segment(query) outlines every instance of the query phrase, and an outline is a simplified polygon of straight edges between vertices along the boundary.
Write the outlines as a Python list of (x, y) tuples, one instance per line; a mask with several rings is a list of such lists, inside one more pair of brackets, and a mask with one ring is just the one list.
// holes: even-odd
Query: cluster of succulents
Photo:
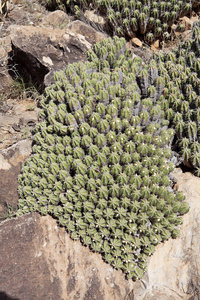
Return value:
[(93, 251), (101, 253), (104, 260), (115, 268), (124, 272), (128, 278), (137, 279), (142, 277), (146, 267), (146, 260), (154, 251), (156, 245), (170, 238), (176, 238), (179, 234), (178, 226), (182, 221), (182, 217), (189, 209), (184, 196), (181, 192), (174, 192), (170, 175), (174, 168), (173, 164), (170, 160), (172, 156), (170, 148), (174, 134), (174, 130), (168, 128), (169, 121), (165, 119), (161, 105), (157, 103), (163, 89), (163, 78), (159, 76), (156, 61), (152, 60), (150, 64), (145, 66), (139, 58), (133, 56), (131, 51), (126, 48), (125, 39), (116, 37), (102, 41), (95, 45), (93, 50), (88, 52), (88, 61), (84, 63), (75, 63), (67, 66), (65, 70), (54, 74), (55, 82), (47, 88), (40, 102), (42, 108), (39, 114), (40, 121), (36, 126), (32, 154), (23, 165), (19, 180), (19, 201), (17, 215), (21, 215), (28, 212), (37, 211), (44, 215), (49, 214), (57, 218), (60, 225), (65, 227), (73, 239), (79, 240)]
[(170, 126), (174, 128), (176, 133), (173, 147), (181, 156), (185, 164), (188, 164), (196, 169), (196, 174), (200, 177), (200, 22), (195, 22), (193, 28), (193, 36), (180, 45), (178, 49), (165, 54), (161, 52), (154, 57), (158, 64), (158, 70), (164, 81), (164, 85), (163, 94), (160, 99), (160, 103), (165, 113), (166, 118), (170, 121)]
[[(147, 0), (98, 0), (94, 1), (88, 0), (58, 0), (65, 5), (66, 9), (75, 14), (78, 18), (82, 17), (84, 10), (91, 9), (95, 9), (97, 13), (102, 14), (105, 18), (107, 22), (107, 29), (114, 35), (132, 37), (138, 34), (145, 35), (147, 41), (151, 42), (156, 38), (170, 39), (170, 29), (172, 24), (179, 18), (191, 12), (194, 5), (197, 5), (197, 1), (193, 0), (188, 1), (186, 0), (171, 0), (173, 1), (165, 0), (161, 1)], [(52, 0), (53, 4), (56, 0)]]

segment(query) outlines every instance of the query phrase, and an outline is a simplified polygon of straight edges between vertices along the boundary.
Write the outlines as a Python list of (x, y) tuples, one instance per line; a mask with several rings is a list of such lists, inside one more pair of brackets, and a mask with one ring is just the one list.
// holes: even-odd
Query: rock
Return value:
[[(7, 28), (9, 24), (22, 25), (32, 25), (37, 26), (41, 21), (42, 17), (47, 14), (47, 12), (44, 7), (40, 4), (39, 5), (38, 1), (26, 0), (26, 3), (24, 3), (20, 0), (12, 0), (12, 6), (10, 10), (8, 10), (8, 15), (7, 13), (6, 19), (3, 25), (3, 28)], [(11, 1), (8, 2), (11, 3)]]
[(127, 297), (131, 292), (135, 282), (125, 280), (124, 276), (121, 271), (117, 271), (104, 262), (99, 254), (92, 253), (87, 247), (82, 246), (80, 242), (71, 240), (64, 228), (58, 227), (55, 220), (49, 216), (42, 217), (35, 213), (32, 213), (12, 220), (1, 222), (0, 227), (1, 250), (0, 263), (1, 267), (0, 272), (0, 290), (13, 297), (23, 300), (33, 300), (38, 299), (47, 300), (51, 299), (68, 300), (110, 300), (122, 300), (126, 299), (133, 300), (133, 296)]
[(8, 14), (8, 17), (10, 22), (18, 25), (24, 25), (24, 24), (28, 25), (30, 22), (29, 14), (27, 14), (27, 12), (22, 8), (24, 7), (16, 7), (18, 6), (14, 7)]
[[(6, 101), (5, 105), (1, 107), (0, 122), (1, 126), (0, 135), (0, 151), (12, 145), (25, 138), (31, 137), (31, 133), (32, 127), (37, 121), (38, 110), (39, 109), (35, 108), (36, 104), (33, 100), (22, 101), (19, 103), (16, 102), (16, 100), (10, 100), (12, 99)], [(2, 112), (4, 108), (4, 113)]]
[(11, 40), (9, 36), (1, 38), (0, 39), (0, 74), (1, 78), (0, 83), (0, 92), (2, 93), (7, 90), (10, 85), (11, 85), (13, 81), (10, 75), (7, 67), (9, 60), (9, 51), (10, 53), (12, 49), (11, 44)]
[(140, 47), (144, 46), (143, 45), (143, 44), (140, 39), (139, 39), (135, 37), (131, 39), (132, 43), (137, 46)]
[(150, 259), (146, 276), (143, 280), (145, 289), (144, 290), (144, 295), (140, 298), (141, 289), (135, 290), (135, 298), (141, 300), (156, 300), (158, 299), (167, 300), (171, 299), (175, 300), (182, 299), (186, 300), (197, 299), (192, 297), (198, 292), (200, 296), (199, 276), (200, 272), (200, 246), (199, 242), (200, 238), (200, 188), (200, 178), (195, 177), (190, 173), (182, 173), (179, 168), (174, 174), (175, 177), (178, 181), (176, 188), (183, 191), (186, 196), (186, 201), (190, 204), (190, 209), (189, 213), (183, 216), (183, 225), (180, 226), (181, 236), (175, 240), (171, 239), (164, 243), (157, 246), (154, 254)]
[(135, 55), (140, 57), (143, 61), (143, 62), (147, 63), (152, 57), (154, 52), (149, 48), (150, 47), (144, 49), (139, 47), (135, 48), (134, 47), (133, 51)]
[(7, 213), (7, 209), (10, 205), (14, 210), (17, 206), (18, 196), (17, 190), (18, 184), (17, 179), (19, 174), (21, 170), (22, 163), (30, 156), (31, 152), (31, 146), (32, 142), (29, 140), (22, 140), (14, 145), (0, 152), (0, 192), (1, 190), (0, 197), (0, 207), (1, 205), (0, 213), (1, 211), (0, 219), (4, 219), (4, 215)]
[(45, 85), (48, 85), (52, 82), (53, 72), (64, 68), (67, 64), (87, 59), (86, 58), (86, 51), (91, 48), (91, 44), (87, 42), (84, 36), (64, 30), (51, 28), (50, 27), (46, 28), (29, 26), (21, 26), (11, 25), (9, 28), (10, 35), (12, 43), (13, 56), (13, 63), (17, 64), (20, 74), (27, 74), (27, 81), (31, 78), (34, 83), (36, 83), (40, 91), (43, 91)]
[(180, 22), (179, 25), (182, 24), (184, 26), (184, 30), (191, 30), (192, 29), (193, 21), (188, 18), (188, 17), (185, 16), (179, 19)]
[(101, 41), (102, 39), (107, 38), (107, 35), (104, 33), (100, 32), (96, 30), (90, 26), (81, 21), (77, 20), (68, 24), (68, 25), (66, 28), (73, 31), (75, 33), (81, 34), (81, 35), (85, 36), (85, 38), (89, 43), (93, 44)]
[(154, 41), (151, 45), (151, 49), (154, 51), (158, 51), (159, 49), (159, 40)]
[(99, 25), (102, 29), (103, 27), (106, 23), (106, 21), (104, 17), (100, 16), (97, 14), (96, 13), (94, 10), (87, 10), (84, 12), (84, 16), (89, 22), (94, 23), (97, 25), (99, 24)]
[(57, 28), (64, 29), (71, 20), (73, 20), (73, 17), (68, 16), (66, 13), (60, 10), (57, 10), (49, 13), (45, 16), (42, 19), (41, 25), (48, 26), (56, 27)]

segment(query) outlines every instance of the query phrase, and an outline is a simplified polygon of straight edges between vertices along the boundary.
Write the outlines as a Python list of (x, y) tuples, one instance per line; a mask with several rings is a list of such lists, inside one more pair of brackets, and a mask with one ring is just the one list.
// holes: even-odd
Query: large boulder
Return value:
[[(134, 284), (132, 281), (126, 281), (122, 273), (115, 270), (103, 261), (100, 255), (93, 253), (87, 248), (82, 246), (79, 241), (72, 241), (64, 229), (58, 227), (55, 220), (49, 216), (42, 217), (35, 213), (33, 213), (9, 221), (5, 221), (0, 224), (1, 256), (0, 257), (0, 290), (10, 296), (23, 300), (33, 300), (38, 299), (47, 300), (51, 299), (68, 300), (110, 300), (120, 300), (125, 299), (133, 288)], [(133, 298), (128, 299), (133, 300)]]
[(63, 68), (70, 63), (86, 60), (86, 53), (92, 46), (91, 42), (106, 36), (104, 34), (97, 35), (96, 31), (91, 29), (90, 32), (95, 37), (90, 39), (90, 41), (83, 35), (82, 31), (80, 35), (76, 29), (77, 26), (73, 25), (73, 28), (63, 29), (50, 27), (52, 26), (45, 27), (23, 26), (11, 25), (8, 29), (12, 44), (12, 62), (16, 65), (19, 72), (26, 81), (32, 81), (38, 88), (41, 91), (52, 82), (54, 72)]

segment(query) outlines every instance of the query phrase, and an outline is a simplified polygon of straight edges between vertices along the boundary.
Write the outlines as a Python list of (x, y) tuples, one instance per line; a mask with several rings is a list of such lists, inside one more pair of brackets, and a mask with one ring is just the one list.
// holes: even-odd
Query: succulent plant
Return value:
[[(179, 1), (175, 0), (171, 2), (167, 1), (142, 0), (140, 1), (133, 0), (129, 1), (125, 0), (120, 1), (116, 0), (108, 1), (110, 0), (87, 1), (81, 0), (77, 1), (71, 0), (47, 0), (47, 6), (50, 7), (54, 5), (62, 7), (61, 4), (78, 18), (82, 20), (85, 20), (84, 14), (85, 10), (91, 9), (95, 9), (98, 14), (105, 16), (106, 24), (107, 25), (100, 29), (106, 29), (114, 35), (132, 37), (137, 34), (144, 35), (147, 41), (151, 42), (156, 38), (170, 39), (170, 27), (177, 19), (191, 12), (194, 6), (199, 6), (198, 1), (193, 0), (188, 2), (187, 0)], [(102, 47), (99, 51), (106, 56), (106, 50)], [(108, 63), (114, 58), (113, 53), (109, 55)], [(183, 30), (180, 25), (177, 30)], [(99, 28), (100, 24), (96, 24), (96, 28)], [(94, 21), (91, 25), (95, 26)], [(116, 47), (112, 47), (112, 50)]]
[[(193, 35), (191, 39), (187, 40), (179, 46), (179, 48), (167, 54), (163, 54), (155, 55), (154, 59), (158, 62), (162, 60), (162, 68), (165, 68), (167, 75), (168, 73), (169, 79), (164, 74), (163, 77), (166, 82), (166, 87), (164, 91), (164, 102), (162, 96), (159, 101), (159, 102), (165, 112), (165, 116), (169, 121), (171, 126), (175, 131), (175, 142), (172, 146), (174, 150), (178, 152), (184, 163), (191, 166), (197, 170), (199, 167), (200, 159), (199, 155), (200, 145), (199, 134), (200, 130), (199, 115), (200, 83), (198, 78), (200, 74), (199, 63), (199, 55), (200, 23), (196, 21), (193, 26)], [(158, 69), (160, 72), (160, 68), (158, 64)], [(165, 103), (169, 103), (167, 107)]]
[[(35, 129), (35, 135), (32, 156), (24, 163), (19, 179), (19, 193), (20, 197), (18, 215), (32, 211), (37, 211), (44, 215), (48, 213), (57, 218), (60, 225), (65, 227), (73, 239), (80, 240), (93, 251), (101, 253), (106, 262), (126, 273), (127, 277), (135, 280), (141, 278), (146, 268), (146, 258), (154, 252), (155, 245), (167, 239), (178, 235), (177, 225), (181, 223), (181, 216), (188, 211), (188, 206), (181, 193), (176, 193), (171, 189), (172, 183), (169, 176), (173, 169), (170, 159), (172, 155), (170, 148), (173, 137), (173, 130), (168, 128), (169, 122), (164, 119), (164, 113), (158, 101), (165, 81), (159, 77), (155, 64), (155, 60), (146, 66), (144, 73), (141, 59), (132, 59), (132, 52), (126, 49), (124, 38), (115, 37), (103, 41), (95, 45), (93, 50), (88, 51), (88, 61), (84, 63), (75, 63), (66, 67), (66, 70), (55, 73), (55, 83), (47, 89), (41, 100), (41, 104), (43, 113), (39, 115), (40, 120)], [(191, 137), (188, 137), (189, 145), (196, 129), (191, 123)], [(166, 224), (176, 224), (171, 229)], [(145, 21), (141, 15), (141, 23)], [(110, 53), (114, 53), (112, 60)], [(31, 170), (31, 176), (27, 176)], [(199, 159), (197, 154), (195, 160)]]

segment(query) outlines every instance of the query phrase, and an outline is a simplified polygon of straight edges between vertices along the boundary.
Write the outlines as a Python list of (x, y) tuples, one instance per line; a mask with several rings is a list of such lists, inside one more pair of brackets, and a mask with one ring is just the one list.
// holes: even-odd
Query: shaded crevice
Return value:
[(33, 86), (36, 88), (39, 93), (43, 93), (45, 88), (44, 79), (45, 75), (49, 73), (49, 69), (40, 63), (41, 62), (32, 55), (32, 54), (25, 52), (19, 48), (12, 44), (12, 51), (8, 53), (9, 58), (8, 59), (8, 65), (9, 75), (15, 80), (22, 78), (26, 88)]
[(0, 290), (0, 300), (20, 300), (18, 298), (14, 298), (9, 296), (4, 292), (1, 292)]
[(181, 172), (185, 173), (189, 172), (193, 174), (195, 170), (194, 168), (190, 168), (183, 163), (181, 163), (178, 167), (183, 171)]

